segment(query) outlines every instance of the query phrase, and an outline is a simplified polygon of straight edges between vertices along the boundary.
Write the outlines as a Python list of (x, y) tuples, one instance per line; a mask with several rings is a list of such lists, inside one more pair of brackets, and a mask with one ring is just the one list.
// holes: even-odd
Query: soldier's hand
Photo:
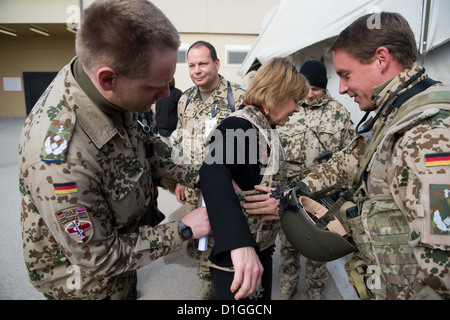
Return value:
[(207, 236), (211, 233), (211, 229), (207, 213), (206, 207), (200, 207), (190, 212), (181, 219), (183, 223), (192, 228), (193, 233), (193, 239), (198, 239)]
[(177, 185), (175, 188), (175, 194), (178, 202), (182, 204), (185, 204), (186, 202), (185, 191), (185, 187), (181, 185)]
[(263, 221), (279, 219), (279, 215), (278, 213), (280, 200), (270, 197), (271, 193), (274, 189), (267, 187), (256, 185), (255, 190), (264, 192), (263, 194), (248, 196), (245, 197), (246, 202), (242, 205), (248, 214), (260, 214), (267, 215), (263, 219)]
[(254, 248), (250, 246), (248, 247), (244, 247), (231, 250), (231, 258), (235, 272), (232, 284), (230, 288), (231, 292), (236, 292), (235, 297), (236, 300), (248, 297), (250, 296), (260, 288), (262, 276), (264, 270)]

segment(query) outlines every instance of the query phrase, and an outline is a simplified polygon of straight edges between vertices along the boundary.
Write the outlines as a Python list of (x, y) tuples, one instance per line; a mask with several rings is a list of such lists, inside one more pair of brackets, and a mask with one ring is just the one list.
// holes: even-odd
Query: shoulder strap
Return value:
[[(438, 81), (431, 80), (419, 86), (417, 85), (425, 80), (425, 79), (409, 90), (398, 97), (389, 108), (389, 113), (395, 109), (400, 108), (398, 112), (388, 125), (385, 121), (384, 124), (379, 126), (373, 136), (365, 150), (365, 151), (359, 163), (358, 170), (353, 175), (350, 181), (350, 187), (358, 187), (363, 175), (379, 144), (387, 131), (388, 130), (395, 125), (409, 120), (416, 115), (413, 111), (421, 107), (429, 104), (444, 103), (450, 103), (450, 92), (448, 89), (429, 93), (418, 98), (415, 102), (405, 107), (401, 108), (400, 107), (403, 103), (419, 93), (425, 90)], [(408, 91), (413, 90), (413, 93)]]
[(398, 108), (405, 102), (411, 98), (419, 93), (424, 91), (430, 87), (435, 84), (439, 83), (441, 82), (428, 78), (426, 78), (416, 84), (410, 89), (396, 98), (387, 110), (387, 112), (385, 118), (385, 122), (389, 115), (394, 109)]
[(231, 111), (234, 112), (235, 110), (235, 103), (233, 94), (231, 86), (229, 81), (227, 81), (227, 95), (228, 105)]
[(191, 100), (191, 96), (195, 89), (196, 89), (195, 85), (190, 92), (188, 96), (188, 98), (186, 102), (184, 111), (186, 111), (187, 107)]
[[(229, 81), (227, 81), (227, 95), (228, 105), (231, 111), (234, 112), (235, 110), (235, 102), (232, 90), (231, 85)], [(190, 92), (188, 96), (188, 98), (185, 105), (185, 109), (186, 111), (187, 107), (191, 100), (191, 96), (195, 89), (195, 85), (192, 90)]]

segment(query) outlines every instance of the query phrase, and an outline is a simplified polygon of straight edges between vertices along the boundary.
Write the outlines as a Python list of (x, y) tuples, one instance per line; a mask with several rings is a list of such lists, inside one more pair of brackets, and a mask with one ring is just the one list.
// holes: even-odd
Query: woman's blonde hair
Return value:
[(307, 79), (301, 75), (289, 60), (285, 58), (273, 58), (262, 65), (255, 75), (253, 80), (245, 95), (245, 102), (257, 106), (264, 107), (267, 112), (274, 107), (282, 104), (292, 98), (298, 101), (304, 98), (309, 93), (309, 85)]

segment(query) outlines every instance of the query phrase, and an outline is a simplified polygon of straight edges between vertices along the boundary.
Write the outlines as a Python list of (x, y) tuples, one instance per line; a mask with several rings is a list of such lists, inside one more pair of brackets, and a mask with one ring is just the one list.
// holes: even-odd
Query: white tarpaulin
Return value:
[[(261, 64), (276, 56), (287, 56), (314, 44), (337, 36), (342, 30), (359, 17), (368, 13), (380, 11), (398, 12), (404, 16), (408, 21), (415, 34), (418, 46), (423, 35), (424, 0), (342, 0), (338, 1), (332, 0), (318, 0), (314, 1), (304, 0), (282, 0), (277, 9), (259, 37), (240, 68), (239, 72), (243, 77), (249, 71), (256, 60)], [(431, 0), (427, 39), (427, 46), (428, 50), (432, 49), (449, 40), (450, 36), (450, 20), (447, 16), (450, 12), (450, 0)], [(377, 22), (374, 18), (370, 23), (375, 26)], [(422, 46), (419, 47), (422, 54)]]
[[(298, 68), (308, 59), (322, 60), (326, 64), (329, 79), (328, 88), (331, 94), (345, 105), (352, 114), (353, 121), (357, 123), (362, 115), (357, 105), (346, 96), (339, 95), (338, 91), (339, 79), (335, 74), (331, 59), (327, 54), (327, 50), (337, 35), (357, 18), (368, 13), (384, 11), (400, 13), (407, 19), (415, 35), (417, 45), (422, 56), (418, 63), (423, 63), (430, 77), (450, 85), (450, 21), (449, 17), (450, 9), (450, 0), (440, 0), (426, 0), (330, 0), (282, 0), (277, 8), (271, 11), (263, 22), (262, 31), (238, 72), (244, 78), (249, 71), (257, 69), (260, 65), (274, 57), (290, 57)], [(368, 23), (372, 27), (380, 27), (375, 15)]]

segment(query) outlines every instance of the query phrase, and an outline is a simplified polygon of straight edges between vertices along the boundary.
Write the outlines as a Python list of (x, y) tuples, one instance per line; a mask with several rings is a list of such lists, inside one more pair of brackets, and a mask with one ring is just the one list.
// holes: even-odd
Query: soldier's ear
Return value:
[(220, 68), (220, 60), (217, 58), (215, 62), (216, 70), (218, 71)]
[(389, 68), (392, 56), (388, 49), (385, 47), (381, 46), (376, 50), (375, 54), (375, 58), (377, 62), (377, 66), (379, 69), (381, 73), (383, 73)]
[(97, 70), (96, 76), (97, 80), (97, 81), (102, 90), (107, 91), (112, 91), (114, 88), (116, 84), (117, 78), (117, 74), (113, 68), (109, 67), (102, 67)]

